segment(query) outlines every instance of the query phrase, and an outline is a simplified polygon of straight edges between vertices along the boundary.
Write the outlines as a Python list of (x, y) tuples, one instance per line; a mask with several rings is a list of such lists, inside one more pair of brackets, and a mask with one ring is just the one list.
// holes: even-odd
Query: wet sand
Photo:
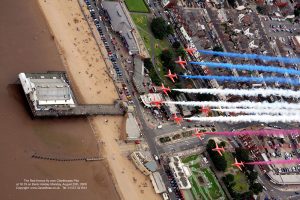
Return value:
[[(1, 112), (0, 117), (1, 121), (0, 152), (1, 157), (0, 174), (0, 199), (7, 200), (60, 199), (68, 199), (77, 200), (87, 199), (91, 200), (96, 199), (119, 199), (118, 195), (116, 191), (104, 162), (93, 162), (87, 163), (82, 161), (74, 162), (61, 162), (32, 159), (31, 157), (33, 153), (60, 157), (75, 158), (73, 157), (97, 156), (99, 152), (95, 138), (87, 120), (83, 118), (32, 120), (25, 107), (27, 105), (23, 98), (19, 87), (15, 85), (18, 72), (40, 72), (52, 70), (65, 70), (54, 41), (55, 37), (50, 34), (45, 20), (36, 1), (32, 0), (20, 0), (16, 1), (4, 0), (0, 9), (0, 66), (1, 70), (0, 77), (0, 108)], [(30, 178), (33, 179), (78, 179), (80, 182), (87, 183), (87, 190), (28, 190), (24, 191), (16, 190), (16, 183)]]

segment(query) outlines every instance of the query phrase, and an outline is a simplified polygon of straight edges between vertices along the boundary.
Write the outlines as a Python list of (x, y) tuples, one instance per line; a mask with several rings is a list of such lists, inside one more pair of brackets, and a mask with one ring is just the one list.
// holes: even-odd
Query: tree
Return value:
[(249, 160), (249, 150), (241, 148), (236, 148), (235, 151), (236, 152), (236, 156), (237, 160), (245, 162), (248, 162)]
[(150, 58), (145, 58), (144, 60), (144, 64), (145, 68), (149, 70), (149, 71), (153, 68), (153, 64)]
[(263, 188), (261, 184), (259, 183), (254, 183), (250, 186), (250, 190), (252, 190), (254, 194), (258, 194), (263, 191)]
[(166, 31), (167, 35), (175, 33), (174, 32), (174, 31), (171, 25), (167, 25), (166, 27)]
[(236, 0), (227, 0), (229, 4), (231, 7), (235, 7)]
[(234, 175), (232, 174), (227, 174), (226, 177), (227, 181), (230, 183), (234, 181)]
[(164, 50), (160, 55), (160, 58), (162, 62), (163, 66), (165, 66), (167, 68), (171, 69), (173, 71), (175, 66), (174, 59), (174, 53), (172, 51), (168, 50)]
[(208, 153), (217, 170), (221, 171), (225, 171), (227, 167), (227, 163), (225, 158), (223, 157), (225, 156), (221, 156), (216, 152), (211, 150), (214, 148), (215, 148), (215, 141), (213, 140), (209, 140), (206, 147)]
[(184, 59), (186, 56), (186, 52), (183, 47), (181, 47), (175, 50), (175, 52), (177, 57), (180, 56), (182, 57), (180, 58)]
[(254, 183), (254, 182), (257, 178), (258, 177), (258, 173), (254, 171), (251, 171), (248, 175), (248, 179), (250, 183), (250, 184)]
[(161, 17), (158, 17), (153, 19), (150, 25), (151, 26), (151, 30), (155, 38), (162, 40), (163, 38), (169, 34), (172, 34), (173, 32), (172, 26), (168, 25), (165, 20)]
[(265, 15), (269, 12), (266, 11), (268, 10), (266, 5), (262, 5), (264, 6), (257, 6), (256, 8), (258, 13), (264, 15)]
[(181, 47), (181, 45), (179, 41), (175, 41), (172, 45), (172, 47), (175, 49), (179, 49), (177, 48)]
[(215, 46), (213, 49), (213, 51), (218, 51), (223, 52), (225, 50), (220, 46)]
[(294, 14), (296, 17), (300, 16), (300, 8), (295, 8), (294, 10)]
[(220, 142), (219, 146), (221, 147), (225, 147), (226, 146), (226, 142), (222, 141), (223, 142)]
[(154, 68), (154, 67), (150, 69), (150, 73), (149, 74), (152, 81), (154, 83), (157, 85), (161, 85), (161, 81)]
[[(237, 148), (235, 149), (236, 155), (236, 157), (238, 161), (249, 162), (251, 161), (249, 157), (249, 151), (250, 150), (241, 148)], [(245, 168), (250, 171), (253, 171), (254, 167), (253, 165), (245, 165)]]

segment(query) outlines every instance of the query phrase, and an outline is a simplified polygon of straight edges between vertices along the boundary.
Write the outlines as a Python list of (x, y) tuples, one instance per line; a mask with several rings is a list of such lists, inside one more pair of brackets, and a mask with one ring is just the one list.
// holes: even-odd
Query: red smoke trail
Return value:
[(290, 160), (282, 160), (266, 161), (257, 161), (244, 163), (244, 164), (253, 165), (264, 165), (279, 164), (289, 164), (300, 163), (300, 159), (294, 159)]
[[(261, 146), (256, 146), (256, 145), (248, 147), (239, 147), (237, 148), (252, 150), (267, 150), (265, 149), (269, 150), (277, 148), (278, 149), (284, 149), (288, 150), (289, 149), (293, 149), (292, 145), (290, 148), (289, 144), (282, 144), (282, 146), (277, 145)], [(235, 148), (225, 147), (225, 149), (232, 150), (236, 149)], [(294, 146), (297, 148), (300, 148), (300, 144), (298, 144)]]
[(264, 129), (266, 130), (261, 130), (249, 131), (251, 130), (240, 131), (228, 132), (230, 131), (220, 132), (206, 132), (203, 134), (216, 135), (232, 136), (241, 135), (279, 135), (284, 134), (282, 135), (293, 134), (300, 134), (300, 130), (296, 129), (286, 130), (274, 130)]

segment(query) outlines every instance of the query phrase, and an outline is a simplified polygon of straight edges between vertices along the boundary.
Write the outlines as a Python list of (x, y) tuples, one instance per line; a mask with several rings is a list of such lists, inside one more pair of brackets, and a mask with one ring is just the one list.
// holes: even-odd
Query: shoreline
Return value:
[[(71, 80), (72, 85), (74, 88), (74, 93), (79, 97), (78, 101), (86, 103), (108, 103), (118, 99), (118, 95), (116, 86), (112, 79), (107, 73), (109, 73), (109, 69), (100, 46), (98, 46), (97, 40), (91, 31), (93, 27), (90, 27), (89, 23), (84, 11), (88, 12), (87, 8), (80, 6), (79, 0), (71, 0), (67, 2), (56, 0), (49, 1), (41, 0), (37, 0), (46, 20), (51, 33), (53, 36), (67, 73)], [(116, 192), (120, 199), (127, 199), (134, 200), (147, 199), (151, 200), (162, 199), (159, 195), (155, 193), (149, 178), (145, 176), (135, 168), (134, 164), (129, 161), (120, 147), (125, 144), (119, 142), (122, 121), (125, 117), (98, 116), (96, 117), (87, 117), (88, 121), (97, 142), (99, 149), (99, 154), (106, 158), (103, 162), (108, 173), (111, 177)]]

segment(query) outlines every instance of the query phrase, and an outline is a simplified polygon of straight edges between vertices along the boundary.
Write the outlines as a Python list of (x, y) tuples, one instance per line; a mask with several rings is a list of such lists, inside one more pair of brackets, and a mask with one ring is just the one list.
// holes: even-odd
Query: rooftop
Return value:
[(143, 85), (144, 77), (144, 64), (140, 57), (135, 56), (134, 59), (134, 70), (133, 81), (139, 93), (145, 93), (146, 91)]
[(140, 129), (136, 120), (132, 113), (128, 113), (128, 117), (126, 121), (126, 128), (127, 140), (135, 140), (139, 138), (140, 138)]
[(36, 110), (43, 109), (48, 110), (51, 106), (60, 105), (75, 105), (73, 98), (71, 89), (64, 74), (59, 72), (60, 73), (37, 73), (33, 74), (27, 73), (19, 73), (19, 79), (21, 83), (25, 93), (29, 97), (33, 104)]
[(119, 2), (107, 1), (103, 1), (102, 3), (103, 7), (107, 12), (110, 18), (111, 25), (114, 30), (120, 33), (120, 34), (126, 41), (128, 50), (134, 53), (138, 52), (138, 48), (133, 34), (131, 32), (133, 28), (130, 23), (129, 20), (126, 15)]

